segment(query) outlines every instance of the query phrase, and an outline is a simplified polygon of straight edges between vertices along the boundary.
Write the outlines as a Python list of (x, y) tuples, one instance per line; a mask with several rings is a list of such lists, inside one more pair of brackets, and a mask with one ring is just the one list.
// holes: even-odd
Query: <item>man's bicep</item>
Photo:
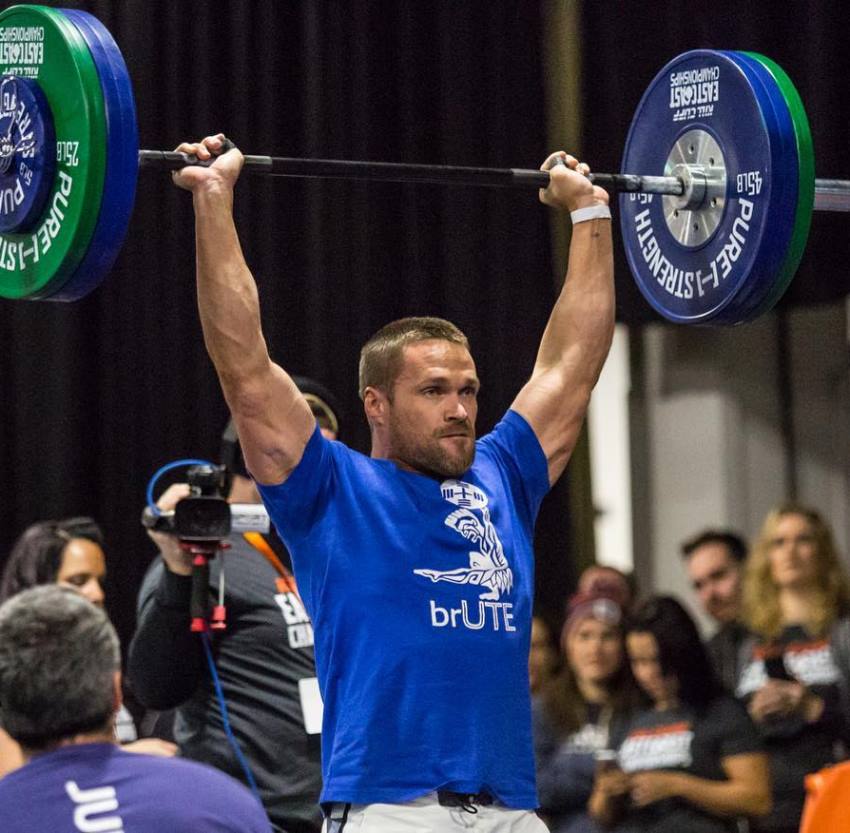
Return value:
[(586, 412), (591, 391), (583, 386), (569, 383), (569, 375), (559, 368), (535, 373), (518, 394), (511, 407), (527, 421), (536, 435), (547, 461), (550, 484), (554, 484), (565, 468), (577, 441)]
[(270, 362), (268, 368), (233, 391), (224, 383), (227, 400), (235, 423), (240, 444), (247, 467), (257, 482), (272, 485), (282, 483), (296, 466), (315, 427), (315, 419), (308, 404), (289, 375), (279, 366)]

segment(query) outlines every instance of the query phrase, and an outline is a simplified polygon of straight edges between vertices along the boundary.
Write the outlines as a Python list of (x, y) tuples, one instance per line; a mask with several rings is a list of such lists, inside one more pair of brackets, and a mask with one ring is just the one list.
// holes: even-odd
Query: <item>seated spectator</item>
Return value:
[(120, 657), (117, 635), (104, 613), (67, 587), (43, 586), (17, 594), (0, 607), (0, 700), (3, 723), (8, 733), (21, 747), (26, 763), (0, 780), (0, 826), (5, 833), (76, 830), (91, 831), (163, 831), (183, 833), (212, 830), (237, 833), (269, 833), (270, 826), (260, 805), (242, 785), (224, 774), (194, 762), (125, 753), (114, 742), (114, 719), (121, 702)]
[(715, 633), (708, 639), (706, 646), (720, 681), (729, 692), (735, 692), (739, 671), (740, 646), (749, 633), (742, 621), (742, 582), (747, 550), (746, 541), (733, 531), (709, 529), (682, 543), (681, 552), (691, 584), (703, 610), (717, 625)]
[[(101, 529), (90, 517), (79, 517), (62, 520), (42, 521), (31, 525), (16, 539), (0, 579), (0, 603), (24, 590), (35, 586), (56, 583), (73, 589), (96, 606), (102, 607), (105, 600), (103, 586), (106, 570), (103, 535)], [(122, 705), (117, 714), (115, 728), (117, 739), (126, 745), (127, 750), (150, 754), (173, 755), (176, 751), (176, 745), (153, 738), (139, 740), (131, 713)], [(0, 776), (21, 763), (20, 753), (8, 737), (3, 737), (0, 728)]]
[(694, 621), (677, 601), (669, 597), (655, 597), (639, 607), (628, 627), (626, 642), (633, 675), (653, 705), (633, 717), (618, 741), (618, 768), (598, 772), (589, 807), (594, 819), (619, 831), (663, 833), (729, 833), (736, 830), (736, 817), (761, 815), (768, 811), (770, 800), (767, 759), (756, 730), (743, 705), (721, 690)]
[(561, 643), (565, 661), (561, 671), (544, 686), (534, 705), (534, 733), (538, 788), (541, 810), (556, 833), (581, 833), (598, 829), (587, 814), (587, 803), (593, 788), (597, 752), (609, 746), (609, 736), (622, 726), (637, 703), (637, 693), (625, 659), (622, 612), (618, 604), (607, 595), (578, 593), (570, 599)]
[(742, 646), (742, 667), (736, 693), (746, 700), (751, 716), (760, 728), (770, 759), (774, 811), (757, 825), (756, 830), (783, 833), (798, 830), (805, 798), (804, 775), (836, 762), (844, 753), (838, 741), (847, 737), (847, 720), (841, 708), (841, 694), (850, 679), (850, 590), (828, 525), (816, 510), (790, 503), (769, 512), (750, 555), (744, 581), (745, 620), (754, 635)]
[(531, 635), (529, 657), (529, 682), (532, 695), (537, 694), (553, 674), (558, 662), (558, 655), (551, 629), (544, 618), (539, 615), (534, 615), (532, 619)]

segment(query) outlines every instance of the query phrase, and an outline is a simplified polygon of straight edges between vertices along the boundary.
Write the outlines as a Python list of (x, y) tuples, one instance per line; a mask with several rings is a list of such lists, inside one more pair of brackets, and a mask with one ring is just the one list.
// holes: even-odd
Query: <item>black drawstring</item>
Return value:
[(478, 807), (473, 803), (476, 797), (474, 794), (461, 798), (458, 804), (461, 810), (471, 814), (478, 814)]

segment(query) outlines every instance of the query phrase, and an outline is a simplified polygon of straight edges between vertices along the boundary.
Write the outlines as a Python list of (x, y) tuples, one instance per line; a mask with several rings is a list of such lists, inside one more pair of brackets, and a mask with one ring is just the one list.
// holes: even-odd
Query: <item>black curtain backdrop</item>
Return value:
[[(137, 0), (66, 1), (52, 4), (90, 10), (113, 31), (134, 81), (142, 147), (171, 148), (180, 140), (222, 129), (247, 152), (462, 165), (535, 167), (546, 153), (543, 39), (555, 2), (290, 2), (221, 0), (213, 5)], [(131, 631), (136, 587), (152, 553), (138, 523), (148, 477), (161, 464), (186, 455), (216, 458), (226, 410), (202, 342), (194, 298), (191, 198), (173, 188), (167, 175), (146, 173), (139, 182), (133, 226), (108, 283), (74, 305), (0, 301), (0, 562), (19, 531), (37, 519), (87, 513), (102, 522), (108, 539), (108, 607), (125, 640)], [(369, 441), (356, 392), (358, 346), (386, 321), (408, 314), (439, 314), (455, 321), (469, 334), (484, 384), (478, 430), (492, 428), (528, 374), (553, 299), (548, 214), (532, 194), (385, 184), (323, 183), (245, 178), (238, 188), (237, 215), (246, 256), (258, 279), (271, 354), (289, 370), (319, 378), (338, 394), (344, 407), (344, 439), (365, 452)], [(617, 170), (631, 115), (651, 77), (674, 55), (697, 46), (761, 50), (786, 67), (810, 112), (819, 177), (846, 176), (848, 62), (846, 14), (841, 3), (722, 2), (697, 6), (675, 2), (586, 2), (582, 13), (584, 138), (579, 152), (598, 170)], [(847, 215), (816, 214), (807, 254), (788, 297), (794, 302), (828, 300), (849, 290)], [(554, 619), (572, 582), (566, 477), (545, 504), (538, 526), (538, 586), (542, 604)], [(655, 319), (618, 258), (619, 317), (630, 324)]]
[[(850, 56), (846, 4), (838, 2), (755, 0), (746, 3), (717, 0), (699, 5), (672, 0), (595, 2), (582, 3), (584, 142), (581, 152), (599, 170), (618, 170), (631, 118), (642, 94), (659, 70), (676, 55), (695, 48), (728, 49), (760, 52), (777, 61), (790, 76), (804, 103), (812, 129), (817, 178), (849, 179), (848, 150)], [(847, 213), (816, 212), (809, 239), (798, 273), (780, 305), (833, 301), (850, 293), (850, 226)], [(618, 246), (617, 281), (619, 317), (632, 323), (661, 320), (644, 301), (632, 280), (623, 252)]]
[[(141, 0), (76, 3), (57, 3), (93, 12), (110, 29), (121, 48), (134, 83), (142, 148), (171, 149), (181, 140), (223, 130), (248, 153), (468, 165), (536, 167), (545, 154), (541, 9), (534, 3), (223, 2), (196, 4)], [(111, 277), (95, 294), (73, 304), (0, 301), (0, 426), (0, 560), (23, 527), (38, 519), (86, 513), (103, 523), (108, 541), (108, 608), (125, 641), (133, 625), (136, 588), (153, 552), (139, 525), (147, 479), (159, 466), (181, 456), (216, 458), (227, 412), (202, 341), (194, 299), (193, 221), (189, 194), (175, 190), (167, 174), (145, 173), (139, 183), (132, 227)], [(527, 377), (554, 297), (549, 244), (549, 212), (530, 193), (380, 184), (326, 183), (245, 177), (238, 187), (237, 214), (244, 250), (260, 286), (265, 331), (273, 357), (289, 370), (318, 378), (338, 394), (343, 406), (343, 437), (351, 446), (368, 452), (368, 434), (355, 389), (359, 346), (385, 322), (409, 314), (438, 314), (455, 321), (470, 337), (483, 385), (479, 432), (491, 429)], [(559, 608), (571, 581), (565, 480), (543, 511), (539, 583), (548, 587), (549, 607)]]

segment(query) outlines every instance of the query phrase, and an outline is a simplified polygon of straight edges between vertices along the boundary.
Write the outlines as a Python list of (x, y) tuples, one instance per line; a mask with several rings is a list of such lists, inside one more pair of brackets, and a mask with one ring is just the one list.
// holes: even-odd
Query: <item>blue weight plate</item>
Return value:
[(138, 170), (138, 134), (133, 93), (127, 68), (119, 49), (108, 30), (94, 16), (82, 11), (62, 9), (62, 13), (79, 31), (91, 51), (102, 85), (105, 105), (107, 132), (106, 172), (99, 215), (93, 236), (83, 259), (69, 280), (56, 291), (44, 296), (47, 300), (70, 301), (83, 297), (98, 287), (110, 270), (124, 240), (133, 208)]
[(34, 80), (16, 76), (5, 76), (0, 83), (0, 233), (22, 233), (30, 230), (41, 217), (52, 189), (56, 167), (56, 141), (52, 115), (47, 98)]
[(773, 293), (777, 282), (783, 279), (783, 265), (787, 256), (795, 224), (798, 194), (799, 167), (794, 126), (785, 97), (775, 80), (763, 65), (741, 52), (725, 52), (729, 57), (738, 64), (750, 79), (759, 101), (776, 155), (774, 189), (770, 204), (768, 222), (771, 233), (771, 244), (763, 247), (759, 261), (746, 285), (734, 303), (722, 311), (721, 322), (727, 324), (736, 324), (751, 320), (762, 314), (765, 304)]
[(662, 197), (643, 194), (621, 195), (621, 229), (628, 262), (643, 296), (666, 319), (680, 323), (723, 323), (723, 310), (732, 305), (732, 320), (738, 297), (747, 293), (747, 281), (767, 278), (752, 270), (765, 268), (763, 248), (777, 243), (768, 219), (776, 181), (777, 148), (772, 143), (759, 98), (748, 75), (727, 55), (713, 50), (697, 50), (675, 57), (655, 77), (641, 99), (629, 130), (622, 165), (623, 173), (662, 174), (676, 142), (688, 131), (701, 131), (716, 142), (723, 157), (727, 179), (725, 204), (715, 231), (700, 245), (686, 246), (679, 242), (668, 227)]
[(788, 288), (797, 270), (804, 251), (812, 218), (815, 184), (814, 160), (810, 129), (803, 104), (793, 83), (781, 67), (766, 56), (748, 51), (745, 55), (763, 67), (768, 74), (771, 82), (776, 85), (789, 112), (794, 131), (796, 160), (798, 171), (798, 191), (796, 205), (796, 216), (792, 237), (780, 276), (756, 313), (761, 314), (772, 308)]
[[(777, 205), (782, 199), (785, 189), (784, 179), (775, 177), (768, 212), (767, 225), (770, 244), (762, 247), (748, 279), (734, 299), (714, 320), (715, 324), (736, 324), (748, 319), (760, 300), (765, 297), (781, 264), (780, 259), (774, 255), (782, 248), (780, 244), (785, 235), (777, 222)], [(774, 167), (782, 167), (782, 143), (775, 108), (759, 75), (745, 62), (737, 59), (737, 52), (723, 51), (727, 56), (739, 66), (750, 82), (759, 105), (770, 140)]]

